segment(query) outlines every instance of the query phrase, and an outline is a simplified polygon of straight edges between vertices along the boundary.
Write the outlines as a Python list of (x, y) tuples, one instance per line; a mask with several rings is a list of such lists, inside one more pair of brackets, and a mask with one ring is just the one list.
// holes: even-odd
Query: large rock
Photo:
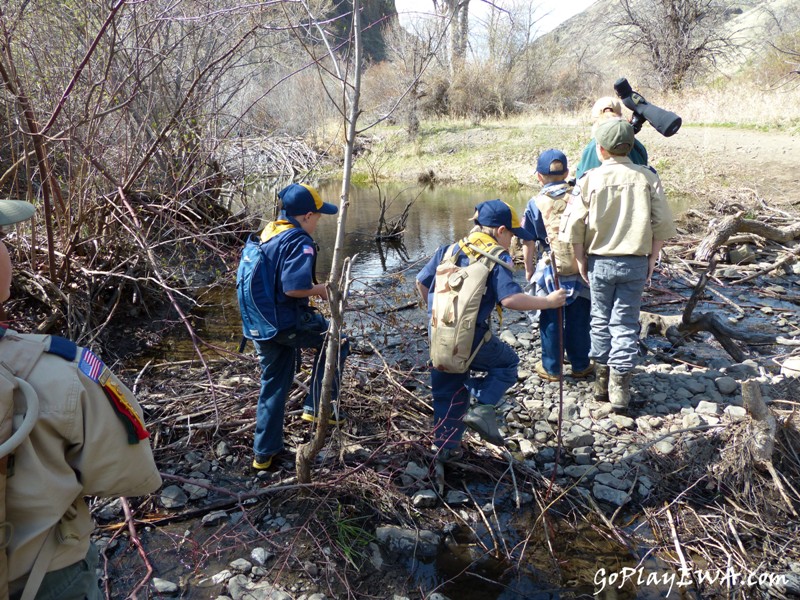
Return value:
[(592, 489), (592, 492), (595, 498), (599, 500), (608, 502), (617, 506), (621, 506), (628, 502), (629, 498), (628, 494), (624, 491), (615, 489), (598, 483), (595, 483)]
[(239, 574), (228, 580), (227, 585), (229, 594), (233, 600), (292, 600), (291, 596), (287, 593), (281, 590), (268, 581), (262, 581), (258, 583), (253, 582), (247, 576)]
[(436, 555), (441, 541), (440, 536), (430, 530), (411, 530), (389, 525), (378, 527), (375, 532), (377, 540), (392, 551), (404, 554), (412, 554), (418, 557), (432, 557)]

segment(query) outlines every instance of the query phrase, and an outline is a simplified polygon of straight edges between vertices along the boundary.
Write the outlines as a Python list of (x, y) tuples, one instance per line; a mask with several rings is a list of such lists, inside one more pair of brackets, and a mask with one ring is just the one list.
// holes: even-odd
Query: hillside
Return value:
[[(644, 87), (648, 78), (647, 69), (640, 57), (625, 50), (614, 34), (615, 29), (611, 24), (620, 9), (620, 0), (598, 0), (588, 9), (566, 21), (551, 32), (541, 37), (536, 43), (543, 48), (556, 48), (567, 49), (560, 58), (563, 66), (571, 64), (599, 82), (613, 81), (622, 74)], [(724, 2), (727, 6), (726, 14), (725, 37), (734, 40), (738, 49), (736, 53), (717, 63), (717, 72), (725, 76), (732, 76), (753, 57), (763, 55), (781, 35), (797, 31), (800, 21), (800, 0), (742, 0)], [(654, 0), (637, 0), (642, 3)]]

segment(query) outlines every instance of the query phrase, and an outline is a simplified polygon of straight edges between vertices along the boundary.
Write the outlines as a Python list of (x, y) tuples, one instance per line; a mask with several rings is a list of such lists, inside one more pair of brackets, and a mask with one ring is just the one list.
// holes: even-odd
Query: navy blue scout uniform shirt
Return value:
[[(504, 299), (514, 294), (524, 292), (519, 284), (513, 280), (513, 271), (497, 265), (491, 270), (486, 287), (486, 291), (481, 301), (478, 314), (478, 327), (488, 328), (488, 319), (495, 306)], [(417, 276), (418, 281), (429, 288), (428, 309), (429, 319), (432, 308), (432, 296), (434, 292), (436, 268), (445, 257), (445, 253), (451, 244), (441, 246)], [(457, 263), (460, 267), (469, 264), (469, 259), (463, 251), (459, 250)], [(511, 266), (513, 262), (508, 252), (503, 252), (499, 257)]]

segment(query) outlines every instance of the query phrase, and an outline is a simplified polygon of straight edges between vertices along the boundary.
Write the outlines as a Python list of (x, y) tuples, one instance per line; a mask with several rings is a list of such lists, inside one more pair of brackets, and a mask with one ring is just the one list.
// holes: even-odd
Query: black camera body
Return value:
[(649, 122), (657, 131), (666, 137), (672, 136), (680, 129), (682, 122), (681, 117), (674, 113), (663, 109), (647, 102), (644, 97), (633, 90), (626, 78), (619, 78), (614, 85), (615, 92), (622, 102), (633, 114), (631, 120), (635, 133), (639, 132), (645, 121)]

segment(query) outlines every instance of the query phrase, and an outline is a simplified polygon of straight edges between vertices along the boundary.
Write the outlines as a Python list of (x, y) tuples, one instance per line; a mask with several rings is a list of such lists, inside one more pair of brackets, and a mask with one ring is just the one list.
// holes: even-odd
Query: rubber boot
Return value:
[(609, 376), (610, 368), (608, 365), (596, 363), (595, 368), (595, 373), (594, 396), (595, 400), (605, 402), (609, 400)]
[(501, 434), (498, 427), (495, 407), (491, 405), (481, 404), (477, 404), (467, 412), (463, 419), (465, 424), (477, 433), (480, 437), (486, 441), (499, 446), (504, 446), (505, 442), (504, 438)]
[(633, 370), (622, 373), (611, 369), (610, 373), (608, 391), (611, 404), (615, 412), (626, 412), (630, 401), (630, 382), (633, 374)]

